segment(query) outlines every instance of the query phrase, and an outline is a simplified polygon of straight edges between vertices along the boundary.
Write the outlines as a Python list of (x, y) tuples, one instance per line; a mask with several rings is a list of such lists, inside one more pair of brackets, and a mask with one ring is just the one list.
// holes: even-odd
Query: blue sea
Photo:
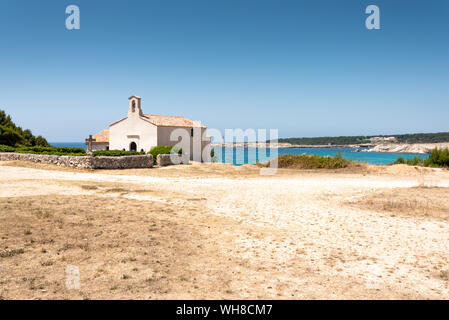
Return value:
[[(416, 157), (414, 156), (422, 157), (424, 160), (428, 155), (408, 153), (389, 153), (367, 152), (355, 152), (356, 149), (352, 148), (281, 148), (277, 149), (261, 148), (229, 148), (224, 150), (220, 147), (214, 147), (216, 157), (218, 161), (226, 163), (232, 163), (236, 165), (248, 164), (253, 164), (256, 162), (265, 162), (278, 155), (289, 154), (310, 154), (324, 156), (333, 156), (339, 153), (346, 159), (365, 163), (386, 165), (385, 164), (393, 163), (397, 158), (402, 156), (406, 159)], [(85, 144), (76, 142), (52, 142), (51, 145), (57, 147), (76, 147), (85, 148)]]

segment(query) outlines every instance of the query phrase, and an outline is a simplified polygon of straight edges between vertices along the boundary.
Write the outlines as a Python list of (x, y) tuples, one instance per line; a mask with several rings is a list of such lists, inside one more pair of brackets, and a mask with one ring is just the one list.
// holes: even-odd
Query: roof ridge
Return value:
[(169, 117), (173, 117), (186, 118), (183, 116), (178, 116), (166, 115), (150, 114), (144, 114), (144, 116), (154, 116)]

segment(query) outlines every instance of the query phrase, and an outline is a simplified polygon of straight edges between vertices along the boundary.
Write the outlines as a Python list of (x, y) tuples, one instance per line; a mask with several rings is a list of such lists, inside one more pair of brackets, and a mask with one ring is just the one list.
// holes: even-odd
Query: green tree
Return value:
[(14, 146), (21, 143), (23, 140), (23, 138), (18, 131), (11, 128), (5, 127), (7, 126), (0, 125), (0, 145), (3, 145)]

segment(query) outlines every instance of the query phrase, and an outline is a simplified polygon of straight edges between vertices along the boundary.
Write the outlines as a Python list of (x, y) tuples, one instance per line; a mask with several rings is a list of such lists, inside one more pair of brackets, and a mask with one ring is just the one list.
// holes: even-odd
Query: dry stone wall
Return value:
[(157, 165), (161, 167), (164, 166), (179, 164), (189, 164), (189, 158), (187, 155), (167, 154), (158, 154), (156, 158)]
[(91, 156), (74, 156), (52, 155), (33, 154), (13, 153), (0, 153), (0, 161), (20, 160), (52, 164), (69, 167), (91, 169), (118, 169), (141, 168), (149, 168), (153, 166), (153, 159), (152, 155), (138, 155), (114, 157), (101, 156), (97, 157)]

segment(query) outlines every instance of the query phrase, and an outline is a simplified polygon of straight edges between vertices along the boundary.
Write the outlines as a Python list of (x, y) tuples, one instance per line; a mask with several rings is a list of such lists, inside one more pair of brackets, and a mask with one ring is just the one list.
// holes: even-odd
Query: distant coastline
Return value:
[(301, 145), (285, 143), (261, 143), (251, 142), (249, 143), (218, 143), (212, 144), (213, 147), (238, 148), (277, 148), (281, 149), (296, 148), (330, 148), (334, 149), (343, 148), (353, 148), (360, 152), (396, 153), (400, 153), (427, 154), (436, 148), (449, 148), (449, 142), (433, 143), (389, 143), (367, 144), (358, 144), (336, 145)]
[(323, 145), (307, 145), (284, 143), (276, 143), (254, 142), (249, 142), (241, 143), (237, 142), (235, 143), (216, 143), (210, 144), (214, 147), (245, 148), (305, 148), (365, 148), (374, 147), (374, 144), (348, 145), (333, 145), (329, 144)]
[(436, 133), (427, 133), (405, 134), (389, 135), (367, 136), (347, 136), (325, 137), (289, 138), (281, 138), (277, 141), (253, 142), (219, 143), (212, 144), (216, 147), (247, 148), (342, 148), (353, 148), (360, 152), (398, 153), (429, 154), (434, 148), (445, 148), (449, 147), (449, 132), (440, 132)]

